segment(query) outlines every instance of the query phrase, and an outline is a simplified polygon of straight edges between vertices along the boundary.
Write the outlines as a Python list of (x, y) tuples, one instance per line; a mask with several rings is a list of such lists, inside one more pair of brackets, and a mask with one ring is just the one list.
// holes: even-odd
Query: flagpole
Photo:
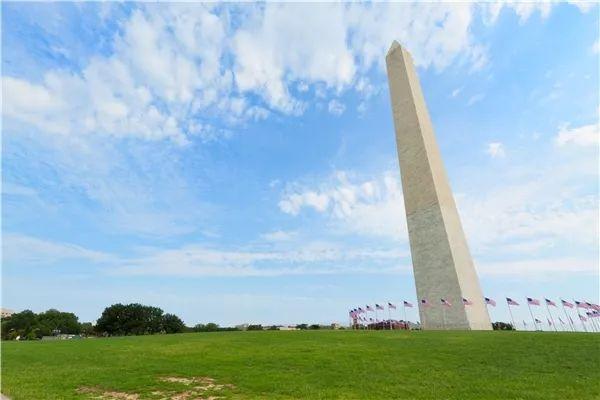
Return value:
[(391, 314), (389, 302), (388, 303), (388, 319), (390, 330), (392, 330)]
[(576, 310), (580, 321), (585, 332), (587, 333), (587, 327), (586, 327), (584, 322), (581, 317), (581, 315), (579, 311), (579, 308), (577, 303), (578, 302), (573, 299)]
[(571, 322), (564, 306), (563, 300), (561, 298), (561, 305), (566, 318), (567, 318), (567, 322), (569, 323), (569, 327), (570, 326), (572, 331), (574, 332), (575, 330), (572, 323)]
[(559, 320), (561, 324), (561, 331), (565, 331), (565, 325), (561, 318), (559, 316)]
[(511, 317), (511, 321), (514, 329), (517, 330), (517, 328), (514, 322), (514, 320), (511, 309), (510, 305), (507, 300), (507, 302), (509, 313)]
[(445, 307), (446, 306), (442, 305), (443, 317), (443, 326), (444, 330), (446, 330), (446, 326), (445, 311)]
[[(557, 332), (557, 329), (552, 315), (549, 309), (547, 301), (545, 301), (548, 314), (550, 315), (550, 319), (552, 322), (555, 332)], [(546, 300), (545, 298), (544, 300)]]
[(406, 327), (408, 328), (408, 324), (406, 318), (406, 306), (404, 301), (403, 300), (403, 304), (404, 318), (404, 322)]
[(532, 321), (534, 325), (535, 328), (533, 329), (537, 330), (537, 325), (530, 306), (528, 299), (527, 301), (528, 309), (529, 309), (531, 317), (532, 317)]
[(586, 317), (587, 316), (589, 321), (591, 321), (591, 324), (594, 330), (594, 332), (597, 332), (598, 330), (596, 325), (596, 321), (590, 316), (586, 313)]

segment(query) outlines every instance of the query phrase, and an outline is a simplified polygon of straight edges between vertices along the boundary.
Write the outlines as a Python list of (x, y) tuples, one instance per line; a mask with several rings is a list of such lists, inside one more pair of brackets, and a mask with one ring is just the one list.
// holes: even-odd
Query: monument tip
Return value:
[(398, 41), (394, 40), (391, 45), (386, 55), (386, 57), (393, 53), (396, 49), (402, 49), (402, 47)]

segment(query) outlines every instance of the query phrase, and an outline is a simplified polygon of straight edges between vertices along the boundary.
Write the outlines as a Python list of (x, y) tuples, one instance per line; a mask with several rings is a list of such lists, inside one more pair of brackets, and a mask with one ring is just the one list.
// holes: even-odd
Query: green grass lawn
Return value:
[(62, 341), (2, 342), (2, 392), (14, 400), (69, 399), (207, 399), (213, 396), (226, 399), (600, 399), (600, 335), (569, 333), (485, 332), (412, 332), (316, 331), (272, 332), (247, 332), (202, 333)]

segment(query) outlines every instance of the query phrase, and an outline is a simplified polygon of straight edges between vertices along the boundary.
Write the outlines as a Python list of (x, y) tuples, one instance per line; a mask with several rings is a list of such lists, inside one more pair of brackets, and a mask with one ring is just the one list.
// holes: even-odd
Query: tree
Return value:
[(92, 323), (90, 322), (86, 322), (80, 324), (81, 331), (79, 332), (83, 335), (87, 336), (91, 336), (95, 335), (95, 329)]
[(310, 325), (308, 329), (313, 330), (318, 330), (320, 329), (320, 325), (316, 324), (311, 324), (313, 325)]
[(31, 337), (32, 332), (34, 334), (33, 338), (37, 337), (33, 331), (38, 327), (37, 315), (30, 310), (26, 310), (14, 314), (8, 318), (2, 320), (2, 339), (14, 339), (19, 336), (23, 338)]
[(165, 314), (163, 317), (163, 329), (165, 333), (180, 333), (184, 331), (185, 325), (181, 319), (177, 316), (173, 314)]
[(39, 328), (43, 336), (49, 336), (56, 332), (67, 334), (79, 334), (81, 330), (81, 327), (79, 323), (78, 318), (75, 314), (61, 311), (55, 309), (51, 309), (37, 315), (37, 319)]
[(14, 339), (18, 337), (29, 340), (41, 338), (43, 336), (48, 336), (58, 332), (68, 334), (77, 334), (82, 330), (77, 317), (74, 313), (62, 312), (55, 309), (51, 309), (36, 315), (30, 310), (25, 310), (19, 313), (16, 313), (2, 321), (2, 339)]
[(263, 329), (262, 325), (258, 324), (254, 325), (250, 325), (247, 327), (247, 331), (262, 331)]
[(296, 329), (303, 330), (304, 330), (308, 329), (308, 325), (306, 324), (298, 324), (297, 326), (296, 324)]
[[(160, 333), (167, 330), (165, 326), (165, 317), (162, 309), (156, 307), (146, 306), (136, 303), (124, 305), (119, 303), (106, 308), (97, 322), (96, 327), (97, 332), (102, 332), (111, 335), (140, 335)], [(169, 330), (175, 329), (178, 333), (183, 330), (183, 323), (178, 317), (168, 314)]]
[(514, 327), (511, 325), (513, 324), (502, 322), (495, 322), (492, 324), (493, 330), (514, 330)]

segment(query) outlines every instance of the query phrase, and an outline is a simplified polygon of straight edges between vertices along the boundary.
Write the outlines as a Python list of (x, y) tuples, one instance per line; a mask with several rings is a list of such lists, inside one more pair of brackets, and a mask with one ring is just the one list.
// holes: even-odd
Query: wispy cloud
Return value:
[(480, 94), (476, 94), (470, 97), (468, 101), (467, 102), (467, 106), (471, 106), (477, 103), (482, 101), (485, 97), (485, 95), (481, 93)]
[(492, 158), (502, 158), (506, 156), (505, 148), (502, 142), (492, 142), (487, 144), (486, 153)]
[(568, 125), (561, 128), (554, 139), (555, 144), (560, 147), (569, 145), (582, 146), (593, 146), (597, 147), (600, 142), (600, 126), (596, 124), (591, 124), (574, 128), (570, 128)]
[(79, 246), (67, 243), (56, 242), (19, 234), (4, 233), (2, 239), (3, 263), (14, 263), (24, 267), (30, 265), (40, 265), (44, 266), (51, 265), (67, 260), (83, 260), (94, 264), (107, 262), (116, 259), (113, 255), (104, 252), (92, 250)]
[(459, 88), (457, 88), (452, 91), (451, 96), (453, 98), (457, 97), (461, 92), (463, 88), (461, 87)]
[(345, 105), (335, 99), (332, 99), (328, 104), (328, 111), (332, 114), (338, 116), (342, 115), (343, 114), (345, 110)]

